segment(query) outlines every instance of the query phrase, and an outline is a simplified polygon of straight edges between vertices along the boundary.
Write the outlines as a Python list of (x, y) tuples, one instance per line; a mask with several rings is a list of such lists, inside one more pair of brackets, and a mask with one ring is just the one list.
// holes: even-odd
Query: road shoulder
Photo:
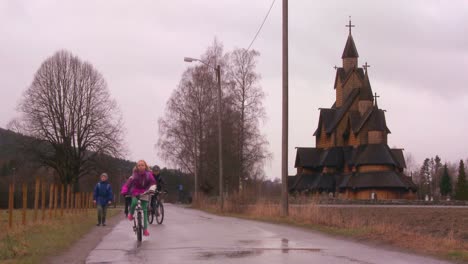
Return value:
[(90, 232), (89, 232), (76, 242), (67, 250), (60, 254), (56, 256), (51, 256), (44, 259), (43, 263), (54, 264), (60, 264), (65, 263), (78, 264), (85, 263), (87, 257), (92, 250), (101, 242), (102, 238), (112, 231), (112, 230), (120, 221), (124, 219), (123, 212), (119, 212), (114, 216), (108, 219), (106, 227), (100, 226), (96, 226), (92, 228)]

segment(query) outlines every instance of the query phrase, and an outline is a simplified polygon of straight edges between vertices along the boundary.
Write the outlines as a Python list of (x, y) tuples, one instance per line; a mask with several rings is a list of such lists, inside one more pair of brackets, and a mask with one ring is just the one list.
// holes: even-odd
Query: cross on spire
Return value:
[(363, 66), (363, 67), (367, 73), (367, 68), (371, 67), (371, 65), (369, 65), (366, 61), (364, 65)]
[(345, 27), (349, 27), (349, 33), (351, 36), (351, 28), (356, 26), (354, 25), (352, 25), (351, 20), (351, 16), (349, 16), (349, 24), (347, 25), (345, 25)]
[(374, 104), (377, 108), (377, 98), (381, 97), (377, 95), (377, 93), (374, 94), (376, 95), (372, 96), (375, 98)]

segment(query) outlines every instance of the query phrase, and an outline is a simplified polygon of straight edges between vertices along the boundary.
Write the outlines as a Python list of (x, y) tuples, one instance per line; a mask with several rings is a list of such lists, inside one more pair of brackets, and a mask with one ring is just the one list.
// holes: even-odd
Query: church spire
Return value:
[(349, 24), (345, 26), (349, 28), (349, 33), (342, 56), (343, 63), (343, 67), (345, 71), (346, 72), (350, 72), (349, 71), (358, 67), (358, 57), (359, 57), (356, 46), (353, 39), (351, 32), (352, 27), (356, 27), (351, 22), (351, 17), (349, 20)]
[(347, 41), (342, 55), (342, 59), (349, 58), (357, 58), (359, 57), (353, 38), (351, 32), (351, 28), (356, 26), (354, 25), (352, 25), (351, 21), (351, 17), (348, 25), (344, 25), (349, 28), (349, 33)]

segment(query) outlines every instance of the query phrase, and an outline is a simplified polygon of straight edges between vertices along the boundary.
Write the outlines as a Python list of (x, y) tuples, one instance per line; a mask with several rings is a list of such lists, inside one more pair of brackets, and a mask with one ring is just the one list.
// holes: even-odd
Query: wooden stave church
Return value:
[(331, 108), (320, 108), (318, 127), (314, 134), (316, 138), (316, 148), (310, 148), (298, 147), (295, 160), (296, 176), (288, 177), (288, 188), (291, 193), (332, 193), (336, 197), (347, 199), (416, 199), (416, 187), (411, 178), (404, 174), (405, 164), (403, 149), (390, 149), (387, 142), (387, 135), (391, 133), (386, 124), (385, 111), (379, 108), (377, 104), (377, 95), (373, 95), (369, 79), (367, 62), (362, 69), (358, 67), (358, 52), (351, 33), (351, 20), (349, 24), (349, 33), (342, 56), (343, 67), (335, 67), (336, 71), (334, 86), (336, 94), (336, 100)]

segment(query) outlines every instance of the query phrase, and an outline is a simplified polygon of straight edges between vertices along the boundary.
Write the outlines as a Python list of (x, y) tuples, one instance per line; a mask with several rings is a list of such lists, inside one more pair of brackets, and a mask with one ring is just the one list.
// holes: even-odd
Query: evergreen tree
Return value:
[(445, 164), (443, 168), (443, 174), (441, 178), (440, 185), (440, 191), (441, 195), (447, 196), (445, 195), (450, 195), (452, 191), (452, 184), (450, 176), (448, 171), (447, 164)]
[(459, 171), (456, 187), (455, 192), (455, 198), (458, 200), (468, 200), (468, 188), (466, 180), (465, 170), (464, 168), (464, 164), (463, 160), (460, 160)]
[(427, 158), (424, 161), (423, 166), (422, 164), (419, 175), (420, 181), (420, 190), (419, 192), (421, 196), (419, 198), (424, 199), (426, 195), (430, 195), (430, 184), (431, 180), (430, 165), (430, 160), (431, 159)]
[(436, 195), (440, 195), (440, 192), (439, 193), (437, 192), (441, 190), (440, 189), (441, 178), (442, 176), (443, 171), (441, 170), (443, 167), (440, 157), (437, 154), (434, 159), (434, 172), (432, 177), (433, 179), (433, 194)]

